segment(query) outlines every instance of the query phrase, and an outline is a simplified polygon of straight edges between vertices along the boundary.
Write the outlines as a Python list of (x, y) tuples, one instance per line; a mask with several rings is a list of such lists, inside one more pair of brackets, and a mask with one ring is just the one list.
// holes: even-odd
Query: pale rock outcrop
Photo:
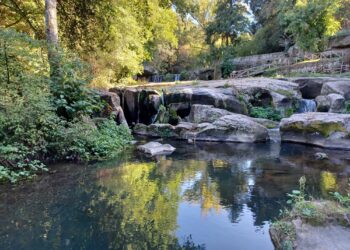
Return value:
[(326, 113), (305, 113), (293, 115), (289, 118), (283, 119), (280, 126), (282, 141), (308, 144), (326, 148), (345, 149), (350, 150), (350, 115), (346, 114)]
[(144, 145), (138, 146), (137, 149), (149, 155), (153, 156), (164, 155), (168, 155), (172, 153), (176, 150), (174, 147), (169, 144), (162, 144), (158, 142), (149, 142)]

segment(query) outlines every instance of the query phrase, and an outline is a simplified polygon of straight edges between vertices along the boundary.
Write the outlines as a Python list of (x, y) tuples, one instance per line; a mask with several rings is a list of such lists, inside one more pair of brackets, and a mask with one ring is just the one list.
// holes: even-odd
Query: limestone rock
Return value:
[(280, 126), (282, 141), (300, 143), (313, 145), (328, 148), (343, 149), (350, 150), (350, 115), (346, 114), (324, 113), (304, 113), (294, 115), (289, 118), (283, 119)]
[(341, 113), (343, 113), (345, 110), (345, 99), (342, 95), (336, 94), (330, 94), (326, 96), (318, 96), (316, 99), (317, 107), (317, 111), (322, 112)]
[(166, 104), (169, 105), (174, 103), (191, 104), (189, 105), (198, 104), (207, 105), (211, 105), (217, 108), (225, 109), (234, 113), (244, 114), (247, 113), (247, 110), (244, 104), (243, 104), (237, 99), (232, 90), (228, 89), (213, 88), (197, 87), (185, 87), (181, 88), (175, 88), (170, 90), (166, 93), (165, 100)]
[(149, 142), (149, 143), (137, 147), (137, 149), (143, 152), (152, 156), (163, 155), (168, 155), (174, 152), (176, 149), (169, 144), (162, 144), (158, 142)]
[(340, 80), (336, 81), (328, 82), (323, 85), (321, 92), (322, 95), (327, 95), (335, 93), (335, 94), (339, 94), (345, 97), (346, 100), (350, 100), (350, 79), (343, 79), (345, 80)]
[(195, 140), (212, 141), (237, 142), (260, 142), (267, 141), (269, 138), (267, 129), (261, 125), (255, 122), (250, 118), (246, 116), (237, 114), (230, 115), (224, 116), (217, 120), (212, 124), (207, 125), (200, 129), (195, 135)]

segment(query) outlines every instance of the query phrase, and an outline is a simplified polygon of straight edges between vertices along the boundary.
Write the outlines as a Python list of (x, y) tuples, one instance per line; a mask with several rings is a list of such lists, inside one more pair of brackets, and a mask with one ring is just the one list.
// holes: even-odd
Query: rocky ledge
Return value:
[(231, 113), (225, 110), (219, 109), (209, 105), (192, 105), (190, 116), (186, 117), (186, 122), (181, 122), (175, 126), (168, 124), (152, 124), (148, 126), (143, 124), (137, 124), (134, 128), (133, 132), (136, 134), (154, 137), (163, 137), (186, 140), (209, 141), (236, 142), (263, 142), (269, 140), (269, 137), (267, 128), (245, 115)]
[(280, 125), (281, 135), (282, 141), (289, 142), (308, 144), (327, 148), (342, 149), (350, 150), (350, 114), (322, 113), (304, 113), (294, 115), (289, 118), (283, 119)]

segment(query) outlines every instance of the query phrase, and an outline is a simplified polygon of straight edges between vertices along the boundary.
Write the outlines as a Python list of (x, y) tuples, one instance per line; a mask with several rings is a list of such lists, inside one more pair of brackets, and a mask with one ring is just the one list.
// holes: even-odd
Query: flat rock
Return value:
[(169, 144), (162, 144), (158, 142), (150, 142), (148, 143), (137, 147), (137, 149), (143, 152), (152, 156), (163, 155), (168, 155), (174, 152), (176, 149)]
[(328, 148), (343, 149), (350, 150), (350, 114), (322, 113), (304, 113), (302, 114), (296, 114), (288, 118), (282, 120), (280, 126), (282, 141), (308, 144)]
[(346, 250), (350, 249), (350, 229), (337, 225), (320, 226), (318, 227), (314, 226), (304, 223), (300, 220), (294, 220), (293, 223), (296, 229), (296, 249), (299, 250)]

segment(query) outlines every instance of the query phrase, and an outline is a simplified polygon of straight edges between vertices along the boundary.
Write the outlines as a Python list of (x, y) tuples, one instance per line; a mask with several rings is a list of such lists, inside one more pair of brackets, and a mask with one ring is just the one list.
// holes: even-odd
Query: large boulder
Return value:
[(322, 88), (321, 93), (323, 95), (327, 95), (335, 93), (335, 94), (339, 94), (345, 97), (346, 100), (350, 100), (350, 79), (345, 79), (343, 80), (333, 81), (325, 83)]
[(205, 126), (197, 131), (193, 139), (197, 140), (208, 141), (213, 141), (236, 142), (260, 142), (267, 141), (269, 138), (267, 129), (263, 126), (257, 123), (250, 118), (246, 116), (237, 114), (230, 115), (224, 116), (217, 120), (213, 123)]
[(272, 105), (275, 109), (279, 110), (283, 115), (287, 110), (294, 109), (296, 104), (298, 100), (302, 98), (301, 94), (299, 90), (299, 85), (293, 82), (274, 79), (264, 78), (250, 78), (248, 79), (239, 79), (234, 81), (233, 85), (239, 92), (244, 94), (246, 97), (245, 99), (250, 102), (254, 106), (265, 106)]
[[(165, 101), (166, 105), (180, 104), (185, 105), (189, 106), (195, 104), (211, 105), (217, 108), (225, 109), (234, 113), (244, 114), (248, 113), (244, 103), (241, 103), (235, 95), (233, 90), (229, 88), (225, 89), (216, 88), (200, 87), (184, 87), (182, 88), (176, 88), (168, 90), (165, 97)], [(188, 109), (188, 114), (190, 111)]]
[(302, 93), (302, 97), (305, 99), (314, 99), (321, 94), (321, 90), (324, 82), (321, 78), (321, 80), (318, 78), (295, 78), (291, 80), (299, 84), (300, 93), (301, 92)]
[(345, 111), (345, 99), (342, 95), (336, 94), (330, 94), (326, 96), (318, 96), (316, 99), (317, 107), (317, 111), (322, 112), (340, 113), (344, 113)]
[(282, 141), (308, 144), (328, 148), (345, 149), (350, 150), (350, 115), (346, 114), (324, 113), (305, 113), (303, 114), (298, 114), (294, 115), (289, 118), (283, 119), (280, 125), (281, 135)]

